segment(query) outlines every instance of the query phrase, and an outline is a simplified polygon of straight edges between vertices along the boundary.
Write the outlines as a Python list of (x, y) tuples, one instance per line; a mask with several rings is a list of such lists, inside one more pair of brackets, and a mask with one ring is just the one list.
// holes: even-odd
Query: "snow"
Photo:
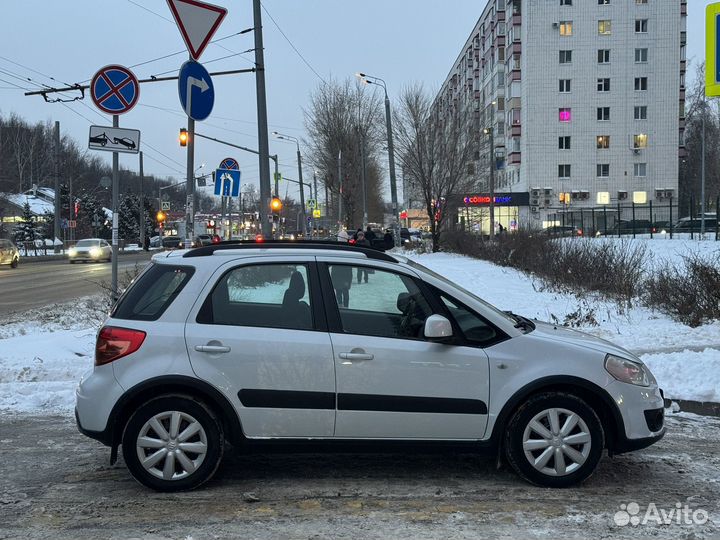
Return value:
[[(597, 322), (597, 326), (585, 326), (580, 329), (602, 338), (608, 339), (638, 354), (649, 365), (668, 398), (720, 402), (720, 321), (695, 328), (684, 326), (657, 312), (638, 306), (623, 310), (611, 302), (605, 302), (589, 296), (584, 297), (544, 290), (540, 282), (518, 271), (467, 257), (448, 253), (411, 254), (412, 259), (443, 275), (500, 308), (538, 319), (561, 322), (580, 309), (580, 315), (590, 314)], [(92, 367), (96, 331), (104, 315), (100, 297), (90, 297), (64, 305), (48, 306), (34, 312), (6, 315), (0, 322), (0, 410), (41, 414), (72, 412), (74, 405), (74, 389), (82, 374)], [(666, 241), (647, 242), (654, 256), (676, 261), (690, 248), (711, 256), (720, 246), (712, 242)], [(251, 292), (253, 296), (276, 302), (281, 298), (288, 285), (288, 279)], [(370, 276), (370, 284), (353, 285), (350, 299), (367, 299), (362, 290), (369, 291), (379, 275)], [(388, 294), (392, 305), (398, 294)]]
[(36, 215), (42, 216), (48, 213), (54, 213), (54, 202), (29, 194), (3, 194), (3, 197), (20, 208), (22, 208), (26, 202), (29, 204), (31, 212)]

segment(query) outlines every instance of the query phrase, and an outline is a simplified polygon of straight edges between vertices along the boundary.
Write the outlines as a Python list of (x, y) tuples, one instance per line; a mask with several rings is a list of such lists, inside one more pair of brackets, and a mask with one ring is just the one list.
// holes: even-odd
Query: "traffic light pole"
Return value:
[(194, 149), (195, 127), (195, 120), (188, 116), (188, 130), (187, 153), (186, 190), (185, 235), (185, 246), (191, 246), (194, 229)]

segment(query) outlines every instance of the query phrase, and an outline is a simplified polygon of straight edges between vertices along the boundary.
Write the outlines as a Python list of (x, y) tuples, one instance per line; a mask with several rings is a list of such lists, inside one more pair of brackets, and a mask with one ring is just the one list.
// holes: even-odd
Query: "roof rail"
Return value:
[(396, 259), (378, 249), (351, 245), (345, 242), (318, 240), (264, 240), (260, 241), (250, 240), (236, 240), (234, 241), (224, 241), (219, 243), (191, 249), (183, 255), (183, 258), (201, 257), (211, 255), (218, 251), (242, 249), (297, 249), (308, 248), (335, 251), (348, 251), (365, 254), (367, 258), (397, 263)]

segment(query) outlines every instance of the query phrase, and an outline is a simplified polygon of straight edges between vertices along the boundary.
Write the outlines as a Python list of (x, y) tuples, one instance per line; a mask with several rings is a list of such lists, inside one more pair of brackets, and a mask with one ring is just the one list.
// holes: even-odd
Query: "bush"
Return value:
[(593, 291), (604, 297), (629, 304), (639, 294), (643, 276), (643, 266), (646, 259), (646, 247), (639, 245), (633, 245), (627, 242), (606, 242), (589, 239), (553, 239), (539, 232), (523, 231), (500, 235), (491, 240), (470, 233), (454, 231), (445, 235), (445, 249), (489, 261), (502, 266), (512, 267), (540, 278), (546, 287), (564, 291)]
[(720, 256), (705, 259), (697, 253), (684, 257), (681, 264), (667, 264), (662, 267), (651, 277), (646, 280), (644, 287), (644, 300), (647, 305), (665, 313), (682, 323), (695, 327), (710, 321), (720, 319)]

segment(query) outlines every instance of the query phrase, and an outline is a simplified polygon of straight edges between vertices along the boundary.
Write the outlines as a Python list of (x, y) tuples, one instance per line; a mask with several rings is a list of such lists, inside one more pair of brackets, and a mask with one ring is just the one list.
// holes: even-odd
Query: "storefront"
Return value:
[[(530, 200), (529, 193), (524, 192), (503, 193), (499, 192), (494, 195), (494, 211), (495, 229), (498, 233), (501, 229), (511, 231), (519, 229), (527, 220), (527, 215)], [(456, 224), (462, 229), (483, 234), (490, 234), (490, 203), (491, 199), (489, 194), (472, 194), (462, 197), (458, 202)]]

